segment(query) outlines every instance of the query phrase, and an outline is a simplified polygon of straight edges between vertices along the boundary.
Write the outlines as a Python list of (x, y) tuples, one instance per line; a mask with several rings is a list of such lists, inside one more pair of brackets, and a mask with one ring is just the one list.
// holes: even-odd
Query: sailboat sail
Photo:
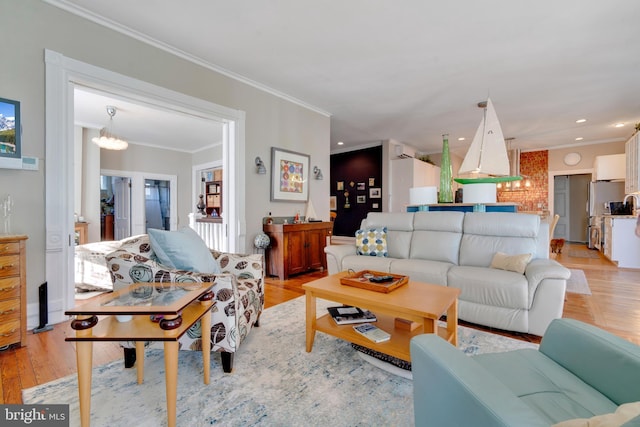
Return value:
[(459, 174), (469, 174), (467, 173), (495, 176), (509, 176), (509, 161), (503, 134), (494, 108), (490, 99), (488, 99), (481, 122), (479, 126), (469, 149), (459, 170)]

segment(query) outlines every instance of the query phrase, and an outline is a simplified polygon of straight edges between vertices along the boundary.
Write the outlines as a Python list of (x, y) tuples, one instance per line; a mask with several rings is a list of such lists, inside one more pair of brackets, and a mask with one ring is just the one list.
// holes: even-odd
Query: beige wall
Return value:
[[(269, 175), (255, 175), (254, 158), (259, 154), (270, 169), (270, 147), (275, 146), (311, 155), (311, 166), (317, 165), (323, 170), (329, 171), (329, 117), (170, 54), (44, 3), (39, 0), (0, 0), (0, 10), (12, 12), (0, 14), (4, 46), (11, 46), (3, 51), (3, 65), (0, 69), (1, 97), (20, 101), (22, 120), (22, 155), (40, 158), (40, 171), (0, 169), (0, 195), (11, 193), (15, 200), (14, 231), (28, 235), (27, 250), (27, 273), (28, 303), (37, 303), (37, 286), (45, 280), (45, 188), (44, 171), (46, 167), (45, 150), (45, 76), (44, 49), (50, 49), (71, 58), (246, 113), (245, 145), (246, 191), (246, 247), (250, 250), (255, 235), (261, 228), (260, 219), (270, 210), (275, 215), (293, 214), (297, 209), (304, 211), (304, 203), (270, 203)], [(310, 193), (319, 217), (328, 219), (329, 179), (310, 182)], [(188, 171), (180, 171), (179, 185), (180, 189), (179, 202), (191, 204), (191, 163), (189, 156), (175, 155)], [(181, 225), (185, 223), (183, 216), (189, 208), (181, 206), (179, 213)], [(123, 161), (118, 168), (128, 168), (139, 164), (128, 164)], [(136, 162), (147, 164), (147, 160), (136, 156)], [(132, 146), (130, 153), (139, 151)]]
[[(625, 152), (625, 142), (611, 142), (609, 143), (585, 145), (575, 147), (554, 149), (549, 150), (549, 163), (548, 167), (549, 171), (568, 171), (575, 170), (592, 169), (595, 157), (600, 155), (617, 154), (621, 154)], [(573, 152), (581, 154), (581, 159), (579, 163), (573, 166), (566, 165), (563, 161), (565, 156)]]

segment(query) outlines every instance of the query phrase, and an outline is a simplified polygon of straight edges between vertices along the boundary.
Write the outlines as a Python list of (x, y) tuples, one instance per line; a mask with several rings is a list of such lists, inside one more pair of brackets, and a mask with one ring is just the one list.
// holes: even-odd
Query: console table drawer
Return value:
[(3, 324), (8, 321), (13, 319), (19, 320), (20, 316), (20, 302), (19, 298), (15, 298), (10, 300), (0, 301), (0, 324)]
[(13, 277), (7, 278), (0, 279), (0, 301), (3, 300), (18, 297), (20, 297), (20, 277)]
[(9, 243), (0, 243), (0, 255), (11, 254), (19, 254), (20, 252), (20, 244), (17, 242), (13, 242)]
[(0, 277), (16, 276), (20, 274), (20, 255), (9, 255), (7, 256), (0, 256)]
[(5, 323), (0, 324), (0, 347), (22, 341), (21, 340), (21, 325), (19, 319), (15, 319)]

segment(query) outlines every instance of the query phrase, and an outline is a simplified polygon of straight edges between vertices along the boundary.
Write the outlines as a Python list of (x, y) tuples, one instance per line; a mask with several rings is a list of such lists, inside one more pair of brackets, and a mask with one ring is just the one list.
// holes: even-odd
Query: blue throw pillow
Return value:
[(371, 256), (386, 257), (388, 256), (387, 249), (387, 230), (386, 226), (381, 228), (377, 228), (364, 230), (361, 229), (356, 231), (355, 235), (356, 239), (356, 249), (358, 255), (366, 255)]
[(188, 227), (184, 227), (176, 231), (168, 231), (156, 229), (149, 229), (148, 232), (150, 244), (156, 256), (159, 263), (171, 268), (202, 273), (212, 273), (216, 274), (221, 273), (220, 267), (203, 240), (195, 231)]

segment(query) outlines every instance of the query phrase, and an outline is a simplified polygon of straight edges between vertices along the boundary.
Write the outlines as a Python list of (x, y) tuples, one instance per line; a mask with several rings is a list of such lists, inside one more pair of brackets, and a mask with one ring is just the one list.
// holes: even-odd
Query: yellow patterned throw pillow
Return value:
[(491, 268), (499, 269), (516, 272), (522, 274), (524, 274), (527, 265), (532, 258), (532, 254), (509, 255), (499, 252), (497, 252), (494, 256), (491, 263)]
[(387, 235), (387, 227), (377, 228), (362, 230), (357, 230), (355, 234), (356, 240), (356, 249), (358, 255), (363, 255), (383, 257), (387, 257), (387, 243), (386, 239)]

